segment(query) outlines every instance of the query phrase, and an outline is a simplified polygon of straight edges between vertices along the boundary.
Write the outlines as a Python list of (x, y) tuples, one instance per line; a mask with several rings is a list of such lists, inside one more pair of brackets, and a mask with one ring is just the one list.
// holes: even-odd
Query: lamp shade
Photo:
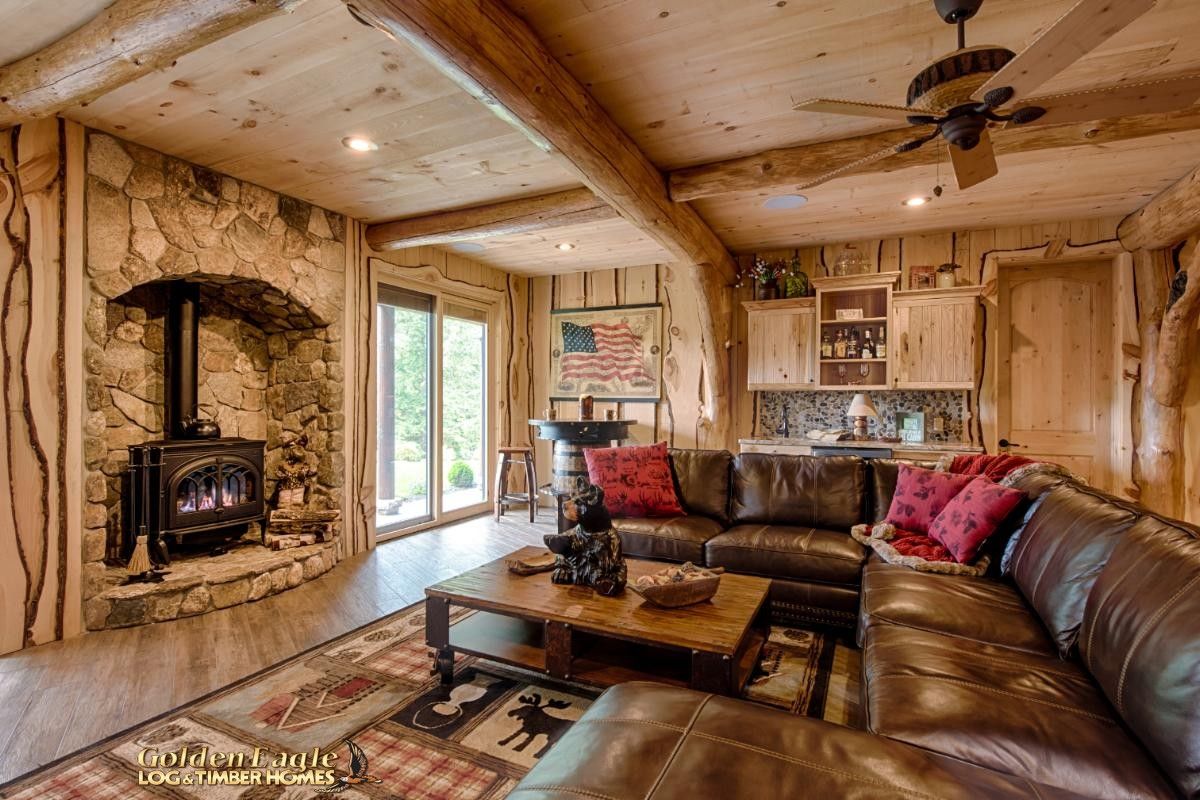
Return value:
[(852, 401), (847, 411), (847, 417), (878, 417), (877, 411), (873, 403), (868, 395), (864, 393), (858, 393), (853, 396)]

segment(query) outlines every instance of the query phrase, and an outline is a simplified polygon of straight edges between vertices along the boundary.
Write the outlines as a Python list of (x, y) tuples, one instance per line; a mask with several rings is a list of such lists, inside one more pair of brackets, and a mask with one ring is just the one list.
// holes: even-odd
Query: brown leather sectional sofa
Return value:
[[(520, 783), (512, 798), (759, 798), (763, 796), (829, 798), (1200, 798), (1200, 531), (1063, 479), (1040, 475), (1021, 487), (1037, 497), (1009, 546), (1010, 577), (999, 579), (930, 575), (868, 559), (862, 575), (858, 635), (862, 648), (863, 698), (869, 731), (852, 730), (735, 700), (652, 684), (626, 684), (609, 689)], [(768, 476), (825, 474), (818, 466), (754, 473)], [(806, 496), (806, 490), (771, 486), (770, 495)]]

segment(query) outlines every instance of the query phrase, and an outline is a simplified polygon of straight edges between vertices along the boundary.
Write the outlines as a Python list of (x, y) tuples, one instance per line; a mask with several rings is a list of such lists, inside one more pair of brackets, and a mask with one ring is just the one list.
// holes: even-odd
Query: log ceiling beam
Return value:
[[(839, 140), (774, 149), (754, 155), (677, 170), (668, 175), (671, 198), (682, 202), (726, 193), (760, 191), (799, 186), (816, 179), (840, 165), (852, 162), (914, 138), (919, 130), (906, 128)], [(1002, 128), (991, 131), (991, 138), (997, 155), (1104, 144), (1159, 135), (1200, 129), (1200, 105), (1180, 111), (1115, 118), (1080, 123)], [(941, 142), (934, 142), (922, 148), (869, 163), (838, 176), (878, 174), (919, 166), (931, 166), (946, 158)]]
[(730, 422), (727, 349), (730, 337), (729, 284), (736, 273), (735, 261), (713, 231), (689, 204), (671, 202), (664, 177), (625, 131), (621, 129), (587, 91), (551, 54), (530, 27), (500, 0), (344, 0), (360, 18), (418, 50), (452, 80), (543, 149), (555, 155), (617, 213), (666, 249), (673, 257), (698, 273), (699, 304), (708, 400), (704, 414), (714, 441), (724, 438)]
[(177, 58), (275, 14), (289, 12), (305, 0), (117, 0), (87, 23), (39, 51), (0, 68), (0, 129), (11, 127), (25, 120), (47, 117), (73, 105), (83, 104), (147, 73), (171, 65)]
[(439, 245), (483, 239), (496, 236), (531, 232), (612, 219), (618, 216), (616, 211), (586, 187), (538, 196), (466, 208), (370, 225), (366, 229), (366, 241), (374, 250), (392, 250), (416, 246)]
[(1174, 246), (1200, 230), (1200, 166), (1148, 201), (1145, 205), (1122, 220), (1118, 227), (1118, 236), (1122, 244), (1127, 250), (1154, 249)]

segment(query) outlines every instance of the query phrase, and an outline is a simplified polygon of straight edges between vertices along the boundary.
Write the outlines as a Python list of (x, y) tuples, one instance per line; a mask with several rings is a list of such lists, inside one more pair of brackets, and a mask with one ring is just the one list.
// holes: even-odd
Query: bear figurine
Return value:
[(589, 586), (602, 595), (611, 597), (624, 591), (627, 579), (627, 569), (622, 552), (621, 543), (604, 503), (604, 490), (579, 477), (574, 494), (563, 503), (564, 517), (577, 524), (570, 531), (545, 535), (544, 540), (548, 549), (556, 554), (555, 567), (551, 576), (552, 583)]

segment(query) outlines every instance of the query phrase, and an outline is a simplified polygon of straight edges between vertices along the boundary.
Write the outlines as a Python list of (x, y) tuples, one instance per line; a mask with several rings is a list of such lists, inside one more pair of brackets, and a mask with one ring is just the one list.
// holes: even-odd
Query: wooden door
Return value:
[(1108, 262), (1059, 265), (1044, 264), (1000, 269), (999, 282), (997, 425), (999, 442), (1008, 442), (1012, 453), (1061, 464), (1101, 489), (1111, 489), (1114, 476), (1110, 411), (1115, 395), (1113, 364), (1114, 329), (1111, 266)]
[(951, 289), (897, 293), (893, 295), (893, 333), (891, 343), (893, 387), (903, 389), (974, 389), (976, 380), (978, 286)]
[(815, 306), (811, 301), (803, 304), (780, 300), (789, 304), (781, 307), (766, 307), (748, 304), (747, 354), (747, 382), (749, 390), (774, 390), (812, 387), (816, 381)]

